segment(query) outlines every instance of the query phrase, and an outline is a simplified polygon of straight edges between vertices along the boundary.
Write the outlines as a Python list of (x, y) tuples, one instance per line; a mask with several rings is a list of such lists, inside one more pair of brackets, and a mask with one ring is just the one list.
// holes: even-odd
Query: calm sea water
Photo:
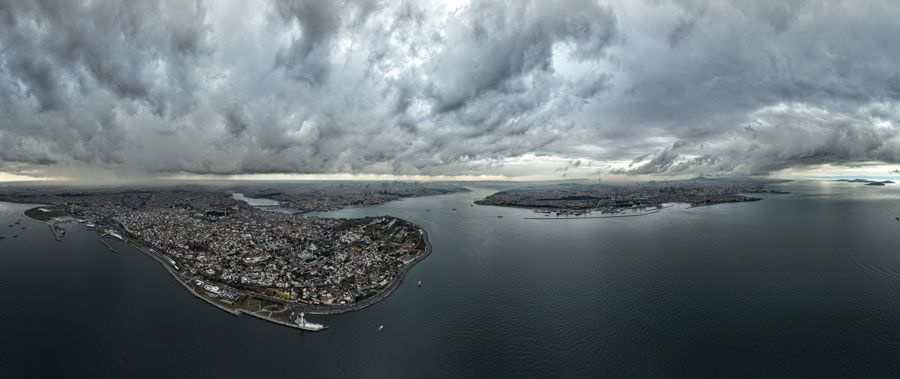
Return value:
[[(234, 317), (187, 294), (155, 261), (124, 245), (116, 255), (99, 243), (96, 234), (73, 225), (64, 242), (54, 242), (46, 226), (21, 215), (27, 205), (0, 203), (0, 267), (0, 377), (65, 376), (191, 377), (206, 376), (376, 377), (543, 376), (900, 376), (900, 221), (900, 188), (824, 182), (789, 184), (792, 195), (772, 195), (760, 202), (685, 209), (670, 208), (654, 215), (629, 218), (559, 221), (523, 220), (535, 214), (526, 210), (468, 205), (488, 191), (404, 200), (379, 206), (326, 213), (331, 216), (350, 217), (388, 214), (413, 221), (428, 230), (434, 247), (433, 254), (409, 272), (406, 282), (389, 298), (365, 310), (339, 315), (308, 317), (333, 327), (321, 333), (303, 333), (245, 316)], [(6, 227), (20, 217), (27, 230)]]

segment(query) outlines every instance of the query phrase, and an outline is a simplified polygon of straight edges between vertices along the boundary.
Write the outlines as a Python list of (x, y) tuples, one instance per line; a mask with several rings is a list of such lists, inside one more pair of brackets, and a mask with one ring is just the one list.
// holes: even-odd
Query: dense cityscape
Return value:
[[(141, 192), (69, 193), (11, 193), (0, 196), (1, 201), (50, 205), (30, 211), (37, 217), (44, 215), (68, 215), (47, 220), (54, 235), (59, 241), (65, 234), (63, 223), (76, 221), (101, 232), (101, 239), (110, 236), (133, 243), (156, 258), (190, 290), (202, 298), (229, 311), (240, 310), (282, 323), (291, 323), (299, 311), (331, 313), (358, 309), (384, 297), (397, 285), (409, 268), (428, 254), (430, 249), (424, 230), (404, 220), (387, 216), (356, 219), (331, 219), (260, 210), (221, 192), (167, 191)], [(250, 299), (281, 307), (282, 313), (262, 315), (244, 308)], [(347, 190), (342, 198), (366, 200), (366, 195)]]

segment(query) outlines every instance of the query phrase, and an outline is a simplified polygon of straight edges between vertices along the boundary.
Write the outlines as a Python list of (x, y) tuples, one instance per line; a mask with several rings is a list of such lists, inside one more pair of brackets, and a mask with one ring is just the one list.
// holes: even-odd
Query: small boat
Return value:
[(896, 217), (894, 218), (898, 221), (900, 221), (900, 217)]
[(7, 237), (4, 235), (0, 235), (0, 240), (4, 239)]
[(426, 212), (430, 212), (431, 210), (430, 209), (426, 209)]
[(380, 325), (378, 329), (379, 332), (383, 330), (384, 326), (382, 325)]
[(417, 286), (420, 287), (421, 287), (422, 283), (421, 281), (418, 281)]
[(19, 236), (17, 235), (13, 235), (13, 238), (17, 238)]
[(27, 228), (25, 227), (20, 228), (23, 230), (24, 230)]
[(497, 218), (502, 218), (505, 216), (499, 215), (498, 214)]
[(456, 211), (458, 209), (456, 208), (452, 208), (452, 210)]

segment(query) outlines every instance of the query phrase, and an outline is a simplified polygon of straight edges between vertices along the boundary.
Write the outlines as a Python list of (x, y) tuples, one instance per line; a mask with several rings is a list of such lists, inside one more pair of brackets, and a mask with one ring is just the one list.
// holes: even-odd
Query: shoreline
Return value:
[[(433, 250), (427, 231), (410, 221), (396, 218), (416, 226), (418, 230), (422, 230), (422, 240), (426, 244), (423, 254), (415, 258), (376, 295), (355, 303), (340, 305), (330, 305), (318, 306), (299, 303), (274, 298), (253, 292), (245, 292), (245, 297), (255, 299), (259, 301), (288, 307), (296, 312), (303, 312), (308, 314), (323, 315), (338, 314), (361, 310), (373, 305), (386, 298), (394, 292), (403, 282), (408, 272), (430, 255)], [(158, 252), (156, 248), (149, 246), (143, 241), (134, 237), (120, 225), (114, 226), (128, 237), (124, 242), (130, 245), (156, 261), (180, 284), (193, 295), (214, 306), (236, 316), (244, 314), (281, 325), (299, 329), (296, 325), (276, 319), (253, 313), (238, 306), (233, 308), (217, 303), (200, 293), (187, 283), (180, 273), (174, 270), (169, 263), (159, 257), (162, 253)]]
[[(125, 237), (122, 242), (136, 249), (157, 262), (168, 272), (170, 276), (192, 295), (217, 308), (235, 316), (245, 314), (259, 319), (295, 329), (307, 331), (288, 321), (256, 313), (249, 309), (245, 309), (239, 304), (243, 301), (251, 299), (260, 302), (260, 310), (265, 305), (276, 305), (285, 308), (274, 312), (282, 313), (290, 311), (319, 315), (338, 314), (361, 310), (373, 305), (385, 299), (395, 291), (403, 282), (410, 270), (432, 253), (433, 248), (427, 232), (424, 228), (412, 222), (398, 217), (388, 216), (409, 224), (421, 232), (421, 237), (417, 247), (424, 243), (424, 252), (412, 260), (378, 293), (359, 302), (340, 305), (312, 305), (275, 298), (254, 292), (245, 290), (242, 297), (231, 305), (220, 304), (213, 296), (202, 293), (202, 289), (198, 289), (174, 267), (167, 261), (168, 257), (161, 250), (134, 236), (121, 224), (107, 220), (110, 228), (118, 231)], [(119, 252), (102, 239), (102, 234), (100, 240), (111, 251)], [(101, 235), (100, 228), (96, 230), (87, 230)], [(26, 214), (29, 218), (44, 222), (36, 219)], [(12, 203), (17, 204), (31, 205), (26, 203)]]
[(531, 220), (568, 220), (591, 219), (621, 218), (630, 217), (635, 217), (648, 215), (658, 213), (661, 211), (659, 210), (655, 210), (647, 212), (638, 214), (633, 214), (602, 216), (571, 217), (525, 217), (522, 219)]

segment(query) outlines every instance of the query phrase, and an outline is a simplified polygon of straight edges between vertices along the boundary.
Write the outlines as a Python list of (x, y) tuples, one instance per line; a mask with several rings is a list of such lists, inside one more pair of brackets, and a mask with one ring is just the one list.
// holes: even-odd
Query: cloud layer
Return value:
[(562, 163), (545, 174), (559, 176), (576, 170), (653, 175), (759, 175), (807, 164), (900, 160), (900, 41), (900, 4), (890, 1), (615, 1), (608, 3), (586, 0), (540, 1), (279, 1), (267, 2), (183, 1), (16, 1), (0, 3), (0, 171), (60, 175), (95, 170), (149, 174), (180, 172), (203, 174), (277, 173), (355, 173), (416, 175), (519, 174), (512, 161), (540, 157)]

